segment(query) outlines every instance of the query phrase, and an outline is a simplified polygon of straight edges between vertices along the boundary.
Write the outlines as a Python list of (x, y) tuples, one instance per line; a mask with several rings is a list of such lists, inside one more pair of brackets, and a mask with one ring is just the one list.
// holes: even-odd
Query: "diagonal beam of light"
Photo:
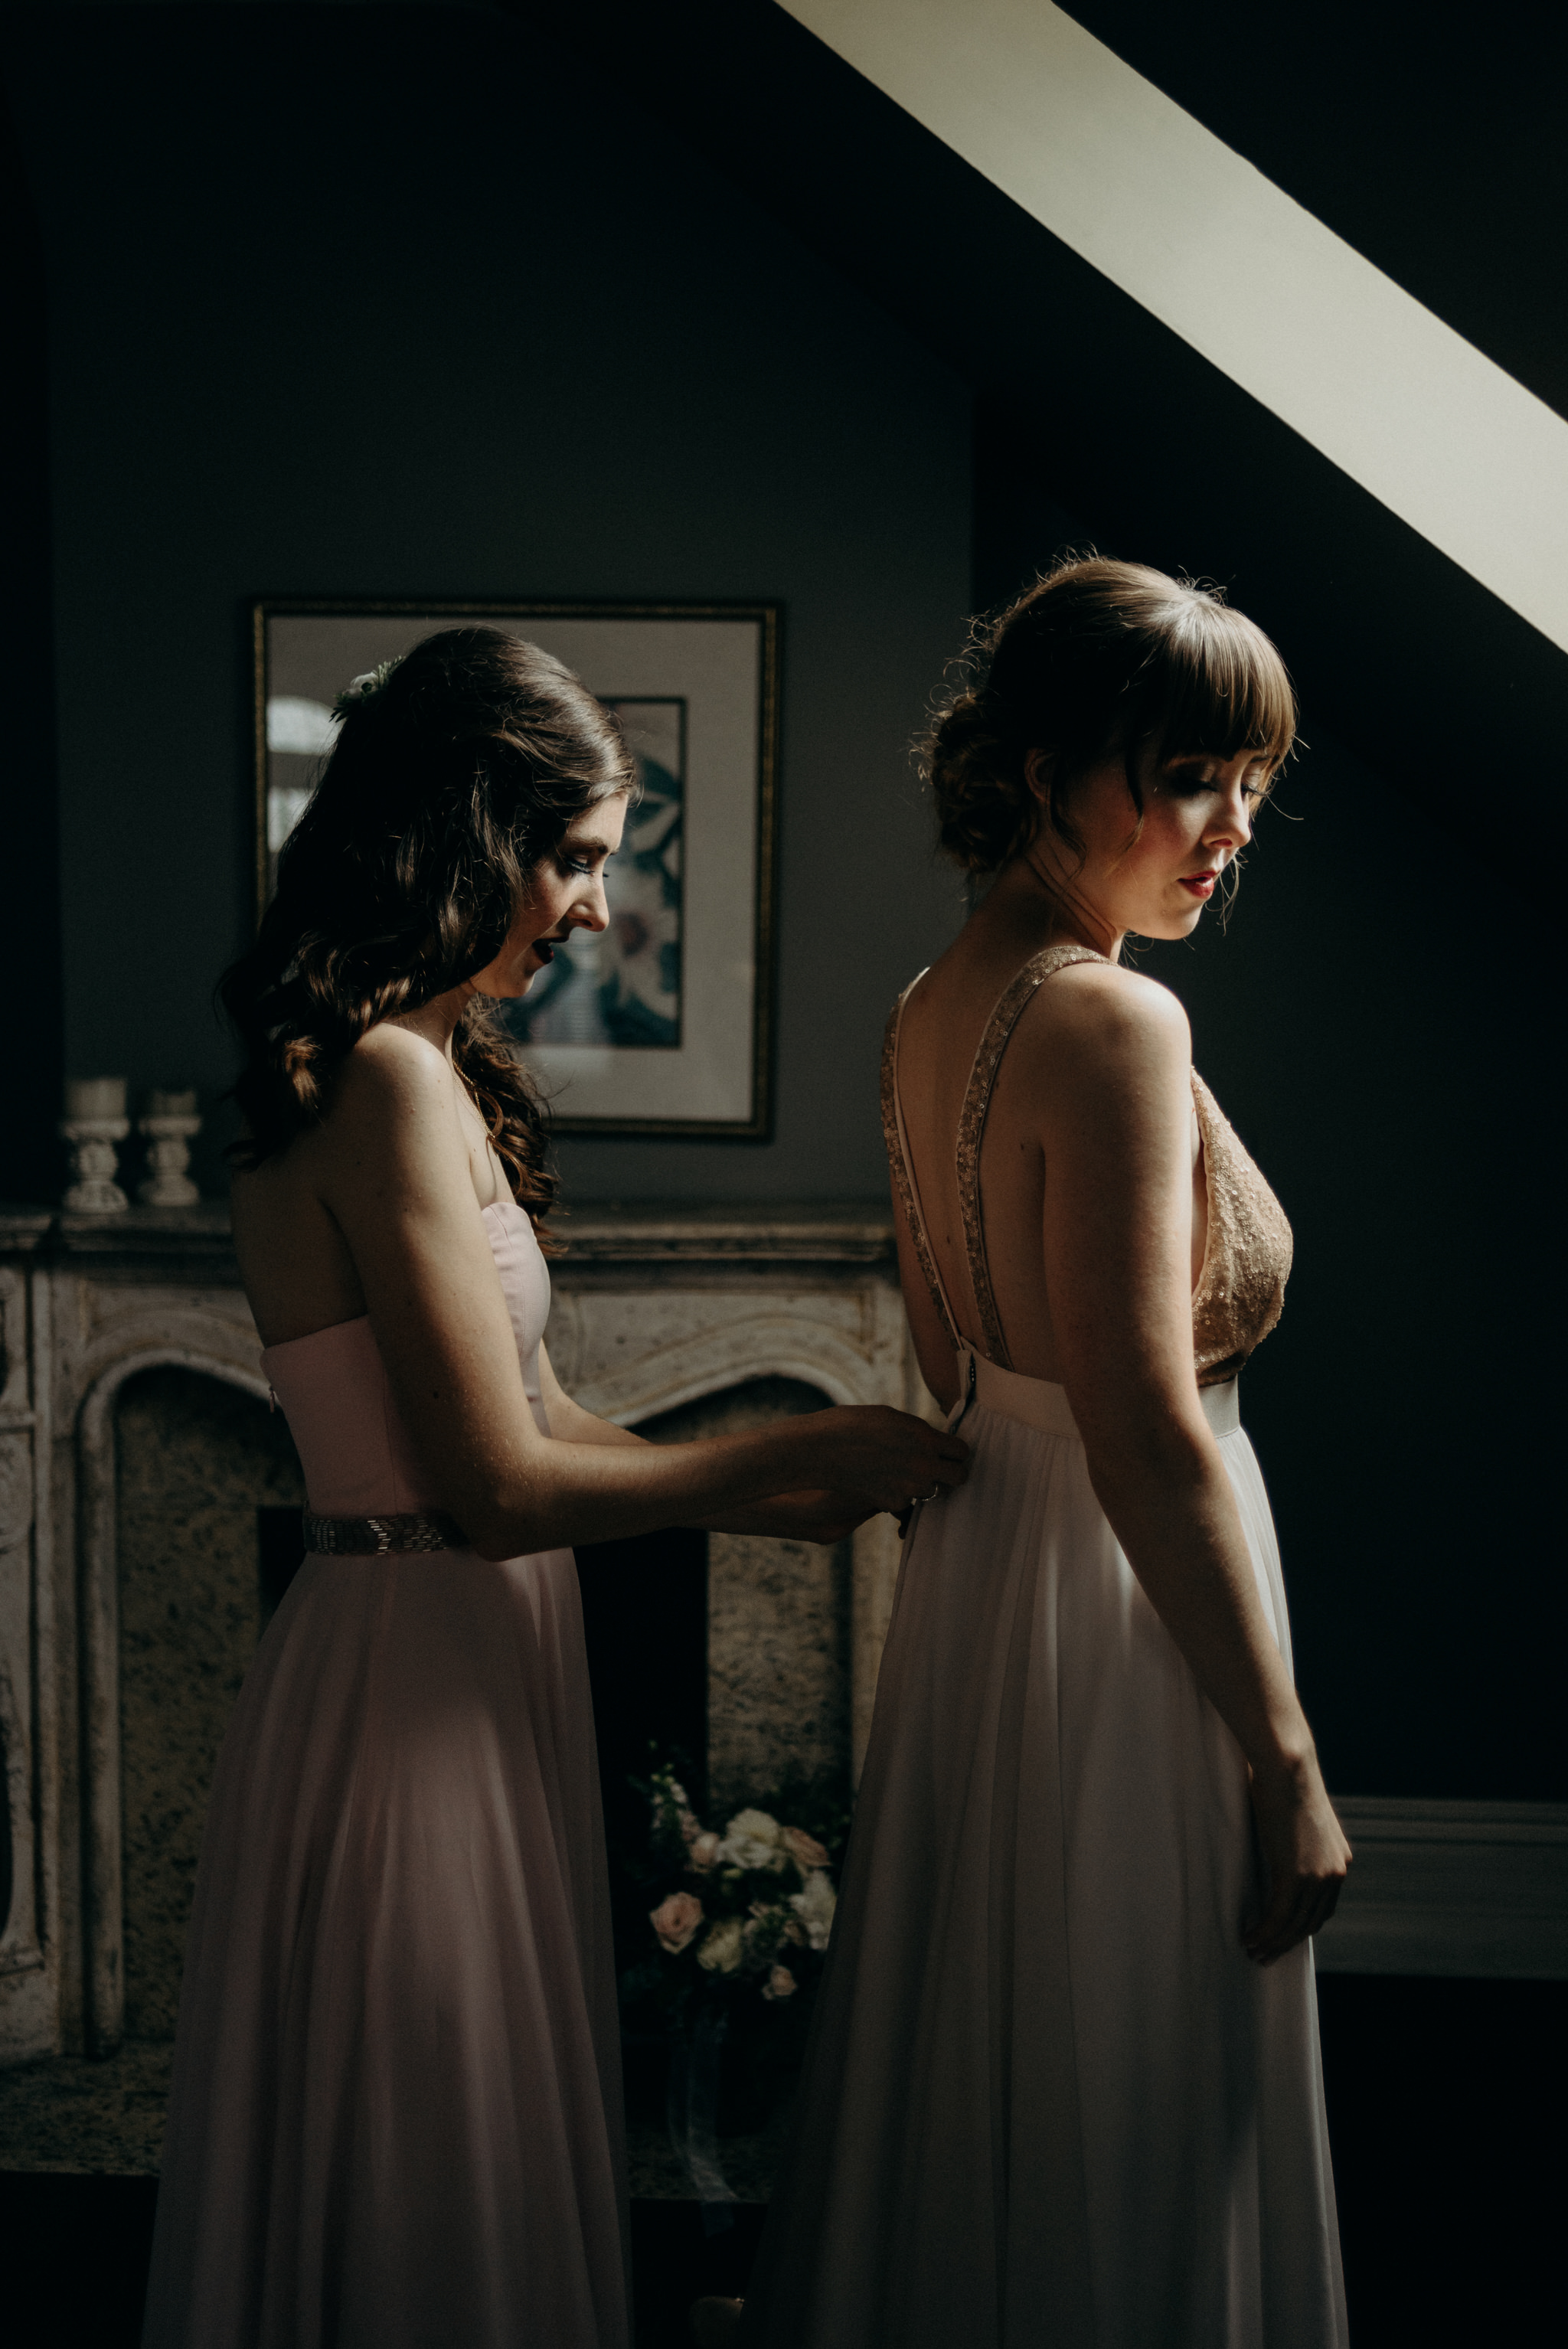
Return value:
[(787, 11), (1029, 213), (1559, 647), (1568, 651), (1568, 424), (1047, 0), (780, 0)]

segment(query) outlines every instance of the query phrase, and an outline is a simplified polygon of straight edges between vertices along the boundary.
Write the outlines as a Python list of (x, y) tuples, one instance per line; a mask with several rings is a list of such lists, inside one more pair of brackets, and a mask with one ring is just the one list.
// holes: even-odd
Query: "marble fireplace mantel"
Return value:
[[(14, 1889), (0, 1948), (0, 2065), (59, 2050), (107, 2053), (118, 2041), (124, 2002), (116, 1404), (124, 1382), (142, 1371), (172, 1364), (262, 1398), (259, 1343), (237, 1277), (225, 1211), (208, 1206), (97, 1218), (0, 1208), (0, 1697)], [(571, 1251), (553, 1264), (552, 1357), (565, 1381), (588, 1407), (631, 1424), (758, 1378), (799, 1378), (840, 1402), (888, 1402), (932, 1412), (915, 1370), (896, 1281), (890, 1218), (878, 1206), (685, 1208), (646, 1204), (588, 1209), (561, 1223)], [(1562, 1979), (1568, 1971), (1568, 1806), (1363, 1798), (1340, 1802), (1359, 1855), (1347, 1898), (1317, 1951), (1320, 1969)], [(897, 1565), (896, 1530), (884, 1516), (855, 1537), (850, 1593), (851, 1737), (856, 1764), (863, 1748)]]
[[(111, 1217), (0, 1208), (0, 1726), (5, 1733), (15, 1891), (0, 1950), (0, 2063), (66, 2046), (105, 2052), (118, 2042), (123, 2008), (119, 1675), (115, 1405), (124, 1381), (143, 1371), (176, 1365), (264, 1398), (258, 1338), (237, 1276), (226, 1207), (209, 1203), (182, 1209), (134, 1208)], [(783, 1377), (811, 1384), (836, 1403), (888, 1403), (934, 1413), (914, 1364), (897, 1282), (891, 1217), (880, 1205), (706, 1206), (631, 1204), (586, 1207), (557, 1222), (569, 1252), (552, 1261), (552, 1360), (562, 1382), (589, 1410), (630, 1425), (758, 1378)], [(897, 1567), (897, 1530), (884, 1516), (854, 1536), (851, 1605), (852, 1750), (859, 1771)]]

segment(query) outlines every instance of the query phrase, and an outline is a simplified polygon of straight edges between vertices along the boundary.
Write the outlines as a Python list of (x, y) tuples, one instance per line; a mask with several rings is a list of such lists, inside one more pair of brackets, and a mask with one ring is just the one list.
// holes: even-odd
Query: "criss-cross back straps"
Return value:
[(1109, 958), (1081, 945), (1068, 943), (1047, 947), (1026, 963), (1001, 995), (987, 1022), (975, 1054), (959, 1120), (956, 1150), (957, 1185), (969, 1272), (987, 1357), (1000, 1368), (1013, 1368), (992, 1288), (985, 1239), (979, 1174), (981, 1144), (996, 1075), (1009, 1039), (1025, 1007), (1042, 983), (1059, 970), (1076, 963), (1107, 963)]
[(902, 1110), (897, 1071), (898, 1046), (904, 1005), (924, 971), (921, 972), (899, 998), (886, 1024), (882, 1065), (881, 1100), (884, 1142), (899, 1200), (928, 1289), (956, 1351), (965, 1346), (929, 1245)]

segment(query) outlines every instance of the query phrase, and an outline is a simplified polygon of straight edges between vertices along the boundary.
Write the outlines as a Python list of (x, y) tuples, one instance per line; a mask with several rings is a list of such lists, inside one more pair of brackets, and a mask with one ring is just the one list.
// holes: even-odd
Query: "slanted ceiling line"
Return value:
[(1559, 647), (1568, 651), (1568, 424), (1047, 0), (780, 0), (787, 11), (1030, 214)]

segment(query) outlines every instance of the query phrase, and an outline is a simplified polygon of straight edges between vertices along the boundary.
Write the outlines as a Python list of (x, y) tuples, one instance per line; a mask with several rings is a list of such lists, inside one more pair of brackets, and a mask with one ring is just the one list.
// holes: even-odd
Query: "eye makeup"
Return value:
[[(1202, 761), (1178, 762), (1162, 771), (1158, 780), (1161, 785), (1174, 796), (1183, 798), (1219, 788), (1219, 779), (1213, 769), (1213, 762), (1206, 760)], [(1246, 781), (1242, 788), (1248, 798), (1260, 799), (1267, 795), (1273, 786), (1274, 775), (1266, 771), (1261, 781)]]

